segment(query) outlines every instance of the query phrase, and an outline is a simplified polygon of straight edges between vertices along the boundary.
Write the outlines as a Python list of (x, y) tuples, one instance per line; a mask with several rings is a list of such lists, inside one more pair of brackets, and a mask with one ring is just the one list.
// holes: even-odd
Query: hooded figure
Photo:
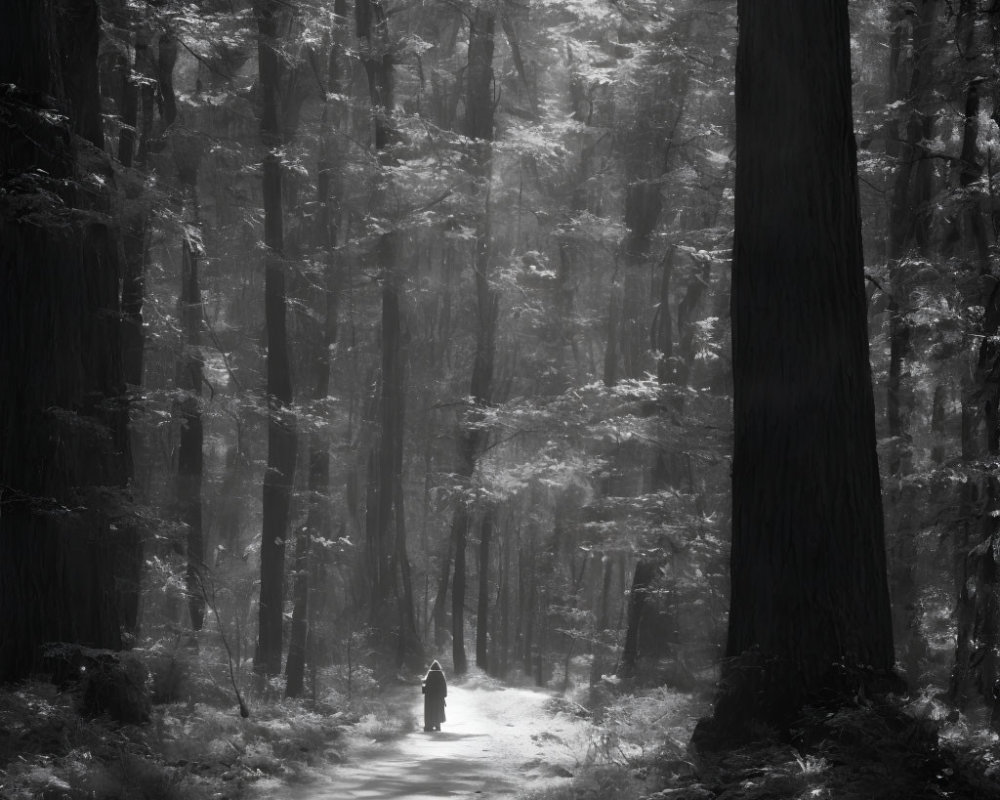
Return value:
[(441, 724), (446, 721), (445, 714), (447, 687), (445, 677), (439, 663), (435, 660), (431, 665), (423, 680), (422, 689), (424, 696), (424, 731), (430, 731), (434, 730), (439, 731)]

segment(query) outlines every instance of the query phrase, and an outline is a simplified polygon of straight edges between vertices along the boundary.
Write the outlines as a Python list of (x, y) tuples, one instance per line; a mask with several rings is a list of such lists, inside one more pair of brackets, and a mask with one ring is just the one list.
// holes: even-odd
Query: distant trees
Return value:
[(847, 2), (832, 0), (805, 5), (791, 0), (740, 0), (736, 101), (737, 127), (736, 224), (732, 289), (734, 410), (732, 584), (724, 686), (717, 703), (715, 720), (731, 732), (752, 718), (784, 726), (803, 703), (824, 689), (844, 690), (892, 669), (894, 661), (869, 360), (851, 98), (851, 74)]
[[(724, 248), (729, 226), (726, 77), (729, 30), (685, 0), (675, 17), (649, 7), (562, 3), (241, 2), (147, 3), (100, 0), (104, 39), (94, 65), (84, 64), (98, 36), (93, 4), (61, 1), (34, 5), (89, 35), (51, 40), (67, 70), (51, 90), (89, 146), (74, 152), (87, 201), (121, 233), (117, 304), (104, 315), (118, 325), (129, 419), (137, 462), (133, 504), (120, 504), (129, 475), (102, 478), (99, 504), (117, 541), (135, 543), (140, 528), (147, 552), (114, 575), (132, 587), (122, 625), (135, 629), (138, 579), (143, 578), (143, 635), (159, 646), (211, 649), (224, 631), (237, 667), (273, 677), (285, 666), (288, 695), (300, 696), (332, 674), (322, 669), (363, 644), (378, 665), (418, 661), (431, 618), (461, 672), (474, 635), (477, 665), (501, 676), (520, 669), (541, 683), (616, 672), (630, 577), (639, 556), (656, 561), (627, 652), (640, 681), (681, 656), (658, 635), (664, 609), (693, 597), (709, 561), (712, 591), (721, 591), (720, 493), (724, 434), (722, 378), (726, 321), (714, 312), (726, 290), (724, 261), (707, 255), (692, 271), (694, 253)], [(721, 615), (715, 604), (688, 618), (699, 631), (698, 663), (708, 663)], [(655, 454), (670, 452), (676, 481), (652, 481)], [(10, 175), (31, 170), (5, 151)], [(616, 322), (607, 327), (608, 296), (616, 295)], [(112, 409), (91, 392), (96, 416)], [(675, 384), (681, 359), (692, 368)], [(0, 507), (5, 529), (15, 510)]]

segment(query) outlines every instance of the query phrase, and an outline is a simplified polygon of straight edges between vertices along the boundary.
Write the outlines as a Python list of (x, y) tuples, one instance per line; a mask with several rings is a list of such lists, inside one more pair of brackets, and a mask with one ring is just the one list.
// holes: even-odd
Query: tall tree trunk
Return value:
[[(370, 612), (372, 624), (380, 628), (389, 623), (382, 615), (391, 601), (394, 588), (392, 534), (397, 430), (402, 430), (402, 420), (396, 420), (395, 411), (402, 413), (404, 399), (395, 395), (395, 390), (402, 382), (402, 365), (399, 353), (401, 330), (397, 258), (397, 232), (391, 231), (379, 238), (376, 251), (381, 280), (381, 366), (375, 409), (376, 440), (370, 456), (368, 496), (366, 506), (366, 526), (369, 538), (371, 578)], [(388, 34), (385, 10), (379, 0), (359, 0), (355, 5), (357, 33), (367, 78), (372, 126), (372, 141), (381, 167), (389, 166), (391, 158), (386, 151), (391, 139), (389, 116), (392, 106), (392, 62), (388, 47)], [(373, 212), (384, 212), (384, 191), (373, 202)]]
[(138, 85), (137, 89), (139, 101), (137, 140), (137, 149), (135, 155), (135, 166), (144, 169), (148, 166), (148, 162), (154, 121), (155, 101), (157, 91), (156, 70), (152, 48), (152, 32), (144, 27), (137, 31), (135, 39), (135, 70), (138, 74)]
[(489, 632), (490, 558), (490, 549), (496, 524), (496, 510), (490, 505), (485, 508), (480, 526), (479, 567), (479, 578), (477, 612), (476, 651), (476, 665), (485, 671), (489, 671), (488, 637)]
[[(990, 255), (991, 236), (983, 204), (973, 187), (982, 174), (978, 146), (981, 79), (977, 76), (981, 68), (975, 29), (977, 6), (968, 0), (962, 0), (956, 20), (956, 39), (966, 62), (967, 90), (959, 186), (968, 193), (963, 222), (965, 237), (963, 252), (979, 277), (975, 289), (966, 300), (966, 305), (985, 309), (979, 329), (980, 343), (972, 378), (963, 386), (962, 409), (962, 461), (970, 471), (985, 453), (987, 463), (995, 463), (1000, 457), (1000, 383), (997, 378), (1000, 349), (995, 340), (1000, 327), (1000, 299)], [(1000, 567), (995, 555), (1000, 535), (995, 514), (1000, 503), (1000, 490), (995, 477), (988, 472), (980, 483), (969, 479), (960, 488), (959, 520), (953, 545), (956, 594), (956, 649), (949, 694), (956, 707), (964, 710), (975, 690), (993, 710), (990, 723), (995, 731), (999, 725), (1000, 704), (995, 691), (1000, 671), (996, 653), (1000, 629)], [(1000, 4), (995, 3), (988, 9), (993, 41), (993, 68), (1000, 62)], [(981, 508), (978, 526), (973, 522), (978, 504)], [(981, 443), (975, 442), (978, 435), (984, 436)], [(998, 91), (994, 81), (994, 102)]]
[[(105, 212), (114, 200), (109, 189), (80, 189), (80, 182), (96, 172), (112, 186), (113, 168), (105, 158), (89, 156), (85, 170), (78, 165), (76, 132), (94, 140), (93, 113), (101, 107), (96, 75), (100, 13), (96, 0), (10, 0), (0, 5), (0, 83), (5, 85), (0, 108), (0, 270), (5, 286), (0, 298), (0, 422), (3, 438), (0, 462), (0, 682), (24, 679), (41, 667), (41, 646), (48, 642), (70, 642), (120, 650), (133, 632), (141, 551), (133, 525), (118, 525), (127, 511), (121, 507), (132, 470), (127, 431), (128, 418), (120, 320), (121, 243), (117, 227)], [(20, 176), (38, 176), (27, 183)]]
[[(914, 485), (905, 480), (912, 471), (912, 447), (910, 441), (910, 419), (913, 413), (914, 395), (909, 365), (912, 355), (909, 296), (913, 288), (911, 253), (914, 247), (921, 258), (929, 255), (930, 226), (931, 164), (921, 145), (933, 136), (934, 115), (927, 108), (933, 97), (932, 77), (937, 38), (934, 32), (940, 0), (922, 0), (915, 19), (895, 20), (889, 78), (891, 103), (904, 99), (907, 113), (905, 140), (899, 140), (899, 122), (891, 121), (887, 153), (896, 159), (896, 174), (892, 184), (888, 244), (890, 291), (888, 306), (890, 354), (887, 385), (887, 426), (891, 441), (887, 461), (889, 479), (885, 491), (894, 634), (902, 666), (910, 680), (916, 679), (927, 647), (921, 628), (922, 616), (915, 575), (916, 541), (919, 525)], [(912, 26), (910, 48), (903, 47), (904, 32)], [(910, 60), (900, 57), (906, 51), (913, 52)], [(905, 86), (906, 72), (910, 74), (909, 86)]]
[(187, 139), (177, 139), (175, 150), (179, 179), (185, 199), (185, 217), (181, 265), (181, 290), (179, 300), (179, 315), (183, 336), (183, 349), (177, 365), (177, 387), (179, 395), (175, 412), (181, 423), (177, 471), (177, 500), (180, 520), (186, 529), (186, 587), (188, 598), (188, 609), (192, 630), (200, 631), (204, 623), (205, 603), (200, 576), (204, 564), (205, 550), (202, 521), (202, 492), (204, 439), (201, 400), (204, 377), (204, 361), (201, 350), (201, 333), (203, 309), (199, 279), (199, 264), (203, 251), (199, 225), (197, 186), (198, 167), (201, 155), (198, 142)]
[(618, 362), (618, 343), (620, 319), (621, 314), (619, 310), (620, 302), (617, 292), (613, 289), (609, 292), (608, 309), (608, 334), (606, 342), (602, 378), (605, 387), (613, 387), (619, 379)]
[(624, 680), (633, 680), (638, 672), (639, 646), (641, 623), (649, 589), (658, 569), (658, 562), (652, 558), (644, 557), (637, 562), (628, 601), (627, 630), (618, 673)]
[(454, 537), (449, 536), (441, 563), (441, 571), (432, 612), (434, 624), (434, 641), (437, 648), (445, 646), (449, 629), (447, 614), (447, 594), (451, 576), (452, 556)]
[[(605, 553), (601, 558), (601, 584), (596, 590), (595, 603), (596, 607), (595, 620), (595, 644), (590, 679), (591, 688), (597, 686), (601, 679), (607, 666), (605, 657), (607, 652), (605, 638), (610, 627), (609, 598), (613, 574), (614, 557)], [(636, 589), (635, 579), (630, 594), (630, 602)], [(638, 627), (636, 626), (636, 638), (638, 633)], [(633, 658), (633, 667), (636, 662)], [(637, 650), (637, 646), (631, 649)]]
[(712, 721), (700, 727), (695, 740), (749, 735), (751, 719), (785, 727), (811, 697), (844, 686), (841, 670), (848, 670), (851, 684), (886, 677), (894, 663), (867, 332), (862, 250), (851, 98), (850, 39), (847, 2), (836, 0), (804, 4), (795, 0), (742, 0), (738, 3), (736, 229), (732, 288), (734, 411), (732, 585), (725, 678)]
[(453, 669), (457, 675), (463, 675), (467, 670), (467, 659), (464, 642), (464, 620), (466, 585), (466, 548), (469, 523), (469, 510), (464, 498), (460, 498), (454, 514), (452, 526), (452, 537), (454, 552), (452, 591), (452, 643)]
[(510, 603), (511, 547), (511, 535), (509, 529), (500, 542), (500, 571), (498, 577), (499, 635), (499, 642), (497, 647), (493, 648), (492, 657), (494, 665), (493, 671), (499, 679), (504, 679), (508, 676), (510, 645), (511, 623)]
[(268, 416), (268, 461), (263, 486), (260, 596), (258, 641), (254, 667), (258, 675), (280, 675), (283, 645), (282, 634), (285, 546), (288, 528), (297, 449), (295, 416), (291, 406), (293, 400), (287, 337), (281, 154), (284, 138), (279, 118), (282, 66), (279, 51), (279, 20), (290, 4), (283, 0), (260, 0), (256, 10), (258, 30), (259, 87), (262, 105), (261, 138), (264, 146), (263, 177), (265, 269), (266, 377)]
[[(129, 202), (123, 210), (123, 240), (126, 272), (124, 276), (122, 296), (124, 349), (126, 377), (129, 383), (137, 386), (142, 385), (144, 344), (142, 309), (145, 292), (145, 270), (148, 253), (149, 231), (149, 214), (143, 203)], [(118, 139), (118, 159), (125, 168), (133, 167), (138, 127), (140, 77), (125, 56), (120, 56), (121, 88), (119, 103), (121, 128)], [(134, 182), (126, 182), (126, 191), (129, 195), (128, 200), (137, 200), (138, 192)]]
[[(317, 535), (328, 539), (331, 521), (329, 513), (330, 443), (324, 430), (314, 430), (309, 437), (309, 471), (308, 476), (309, 502), (306, 522), (296, 533), (292, 620), (286, 666), (286, 697), (299, 697), (304, 690), (306, 662), (310, 637), (310, 575), (317, 573), (312, 567), (312, 561), (325, 559), (325, 552), (313, 552), (313, 540)], [(331, 351), (337, 341), (340, 276), (334, 253), (337, 244), (341, 194), (340, 180), (334, 176), (335, 140), (328, 130), (324, 130), (317, 175), (317, 217), (315, 235), (316, 259), (323, 264), (322, 322), (312, 354), (313, 382), (312, 400), (317, 404), (316, 413), (323, 414), (325, 402), (330, 393)], [(331, 125), (328, 107), (324, 112), (324, 125)], [(331, 64), (336, 65), (336, 55), (331, 55)], [(338, 75), (331, 75), (336, 85)]]
[[(466, 103), (465, 135), (471, 139), (470, 171), (479, 183), (483, 204), (477, 224), (474, 269), (478, 325), (470, 392), (473, 403), (459, 437), (459, 464), (456, 473), (465, 489), (473, 479), (479, 458), (487, 442), (487, 435), (481, 426), (484, 408), (491, 403), (499, 300), (496, 292), (490, 284), (491, 256), (490, 191), (493, 130), (494, 126), (493, 67), (495, 8), (489, 5), (476, 6), (470, 21)], [(453, 669), (461, 676), (467, 669), (464, 628), (466, 543), (470, 516), (465, 500), (459, 500), (453, 521), (454, 572), (452, 603)]]
[[(372, 465), (367, 524), (372, 568), (370, 606), (372, 622), (381, 628), (390, 622), (385, 615), (391, 601), (395, 601), (395, 615), (398, 625), (397, 662), (400, 667), (408, 657), (422, 658), (415, 620), (414, 598), (407, 551), (402, 481), (404, 460), (405, 372), (406, 357), (402, 324), (403, 275), (399, 268), (401, 233), (392, 230), (380, 237), (377, 249), (378, 262), (382, 270), (381, 365), (377, 418), (378, 422), (377, 444), (371, 455)], [(392, 124), (393, 88), (393, 63), (386, 12), (380, 0), (359, 0), (355, 6), (357, 33), (368, 82), (372, 121), (372, 140), (382, 170), (394, 163), (389, 148), (395, 135)], [(382, 189), (375, 204), (383, 206), (387, 191)]]

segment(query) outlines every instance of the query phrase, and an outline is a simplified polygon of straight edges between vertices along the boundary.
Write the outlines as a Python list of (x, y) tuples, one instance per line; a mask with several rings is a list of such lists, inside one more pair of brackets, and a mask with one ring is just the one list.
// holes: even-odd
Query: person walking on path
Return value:
[(424, 696), (424, 731), (440, 731), (442, 723), (446, 721), (445, 713), (447, 686), (444, 674), (438, 661), (435, 660), (431, 665), (423, 680), (422, 689)]

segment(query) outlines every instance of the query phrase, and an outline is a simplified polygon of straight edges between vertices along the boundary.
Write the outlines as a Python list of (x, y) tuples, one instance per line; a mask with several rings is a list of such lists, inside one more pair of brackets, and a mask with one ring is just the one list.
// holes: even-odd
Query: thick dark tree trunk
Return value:
[(283, 138), (279, 117), (282, 68), (278, 48), (279, 19), (289, 4), (283, 0), (262, 0), (257, 10), (259, 74), (259, 88), (262, 102), (261, 135), (266, 152), (263, 161), (263, 177), (265, 268), (265, 320), (266, 326), (268, 425), (268, 462), (264, 480), (258, 644), (254, 667), (258, 675), (277, 675), (281, 672), (285, 545), (288, 528), (297, 449), (295, 417), (291, 408), (292, 390), (286, 327), (284, 241), (283, 227), (281, 149)]
[[(135, 531), (108, 487), (124, 494), (131, 474), (120, 319), (121, 243), (114, 222), (105, 215), (113, 199), (104, 191), (77, 191), (78, 181), (97, 170), (112, 184), (111, 163), (88, 164), (86, 173), (77, 173), (75, 131), (95, 140), (91, 111), (99, 106), (96, 81), (98, 10), (95, 0), (10, 0), (0, 6), (0, 84), (8, 85), (0, 102), (0, 244), (0, 388), (0, 428), (3, 432), (0, 470), (0, 682), (24, 678), (41, 667), (41, 646), (47, 642), (70, 642), (119, 650), (133, 631), (141, 554)], [(73, 44), (61, 50), (59, 23), (76, 19)], [(32, 173), (34, 184), (20, 178)]]
[(714, 732), (745, 733), (748, 719), (784, 726), (811, 696), (891, 673), (894, 660), (869, 358), (854, 136), (852, 125), (848, 10), (846, 0), (824, 0), (806, 5), (794, 0), (740, 0), (738, 8), (736, 231), (732, 288), (734, 411), (732, 586), (725, 685), (716, 705)]

